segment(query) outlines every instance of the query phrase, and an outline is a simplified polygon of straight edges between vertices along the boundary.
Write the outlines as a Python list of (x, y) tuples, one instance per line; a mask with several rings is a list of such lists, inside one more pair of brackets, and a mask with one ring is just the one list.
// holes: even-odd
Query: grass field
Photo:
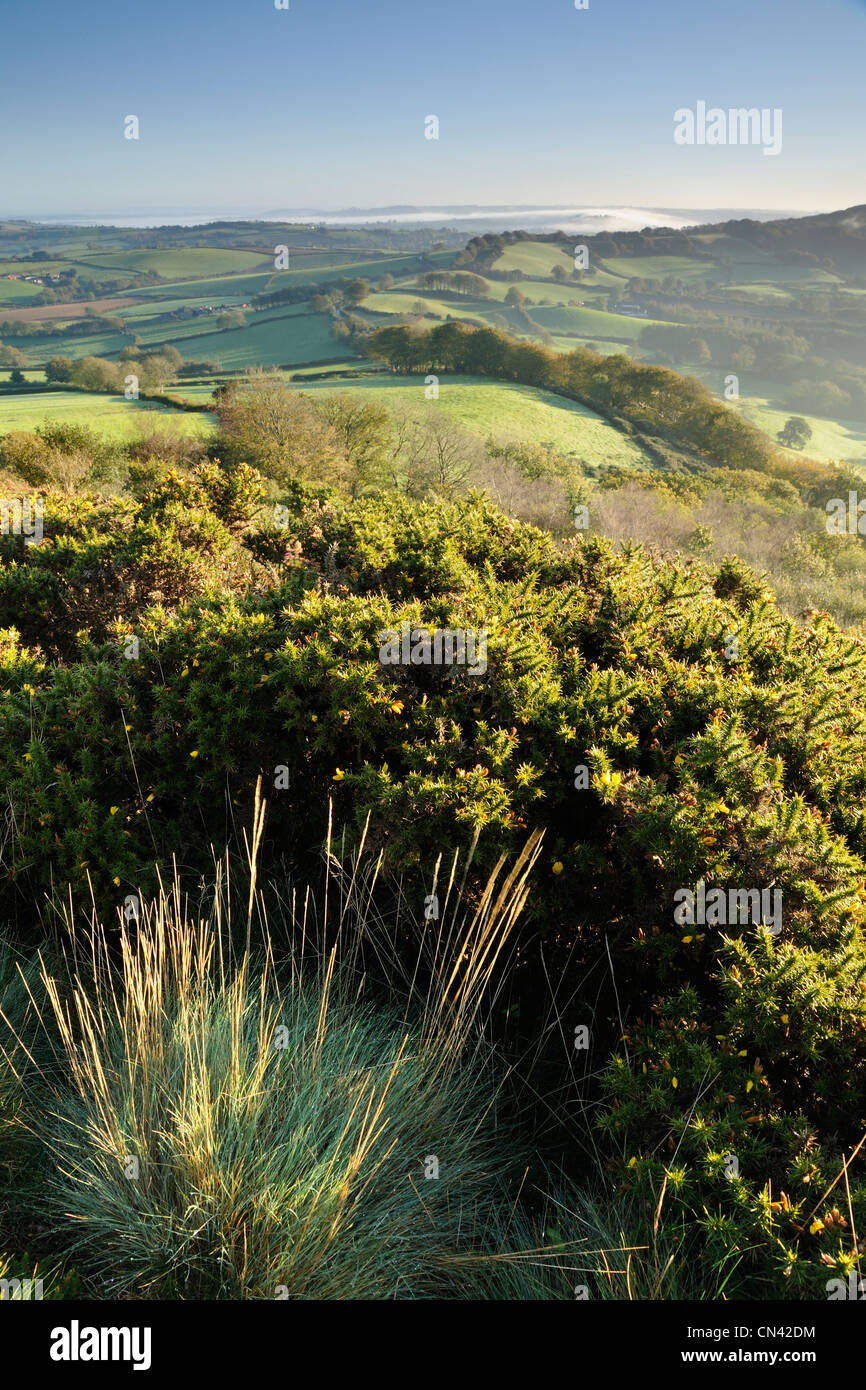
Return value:
[(262, 293), (274, 275), (271, 270), (259, 273), (226, 275), (221, 277), (204, 278), (187, 282), (179, 281), (145, 287), (132, 288), (127, 292), (131, 298), (141, 298), (157, 302), (163, 299), (175, 300), (181, 297), (186, 303), (201, 299), (224, 301), (225, 296), (234, 295), (249, 301), (255, 294)]
[(483, 312), (489, 312), (491, 307), (488, 301), (455, 298), (449, 302), (432, 294), (410, 289), (373, 292), (363, 301), (362, 309), (394, 315), (411, 316), (417, 303), (423, 304), (427, 312), (444, 320), (449, 314), (454, 318), (480, 318)]
[[(552, 333), (562, 335), (570, 333), (585, 337), (633, 342), (639, 341), (643, 327), (659, 320), (635, 318), (585, 306), (570, 306), (567, 300), (583, 298), (579, 287), (524, 282), (517, 286), (535, 302), (527, 305), (527, 311), (533, 320)], [(491, 299), (460, 299), (446, 300), (430, 294), (403, 289), (373, 293), (364, 302), (363, 309), (407, 317), (412, 316), (416, 303), (423, 303), (429, 313), (441, 319), (451, 316), (456, 319), (490, 322), (497, 315), (507, 321), (509, 331), (523, 336), (527, 330), (518, 313), (503, 302), (510, 285), (503, 282), (491, 282)], [(542, 299), (553, 301), (545, 306), (538, 302)]]
[(698, 280), (717, 280), (723, 276), (722, 268), (716, 263), (683, 256), (648, 256), (644, 257), (606, 257), (603, 264), (610, 270), (627, 279), (640, 277), (661, 280), (669, 276), (682, 280), (688, 284)]
[[(757, 377), (749, 380), (751, 391), (730, 402), (748, 421), (764, 431), (777, 443), (776, 434), (794, 413), (805, 419), (812, 429), (812, 437), (802, 451), (785, 450), (792, 457), (798, 453), (824, 461), (841, 461), (866, 462), (866, 424), (831, 420), (778, 404), (777, 389), (769, 379)], [(675, 370), (699, 380), (718, 396), (723, 386), (724, 374), (716, 367), (708, 368), (677, 362)], [(742, 378), (740, 384), (742, 390), (747, 378)]]
[[(482, 305), (491, 301), (503, 304), (511, 288), (515, 288), (536, 305), (542, 300), (547, 300), (552, 305), (568, 305), (571, 300), (583, 301), (587, 293), (597, 293), (605, 287), (588, 276), (584, 281), (561, 284), (554, 281), (532, 281), (526, 280), (512, 283), (492, 279), (488, 281), (488, 290), (485, 300), (456, 295), (439, 299), (437, 292), (419, 288), (416, 281), (401, 285), (394, 290), (370, 295), (364, 302), (365, 306), (372, 307), (371, 302), (374, 298), (383, 300), (398, 295), (409, 299), (420, 298), (441, 305), (445, 312), (452, 312), (467, 305)], [(612, 284), (622, 289), (622, 282), (611, 280)]]
[(578, 335), (638, 342), (645, 327), (660, 322), (652, 319), (634, 317), (587, 308), (551, 307), (533, 307), (529, 311), (532, 318), (553, 333), (566, 333), (573, 332)]
[(212, 276), (248, 271), (266, 261), (266, 254), (253, 251), (216, 248), (176, 248), (169, 250), (131, 250), (96, 254), (88, 257), (82, 264), (115, 270), (127, 270), (139, 273), (153, 271), (164, 279), (177, 279)]
[(31, 431), (48, 419), (74, 422), (90, 426), (110, 438), (129, 440), (158, 424), (188, 436), (207, 436), (215, 427), (215, 417), (209, 414), (177, 411), (165, 406), (145, 401), (127, 401), (124, 397), (81, 392), (54, 391), (8, 398), (0, 395), (0, 433), (15, 431)]
[(797, 452), (816, 459), (827, 460), (866, 462), (866, 424), (846, 423), (819, 418), (800, 411), (774, 408), (766, 399), (752, 397), (742, 397), (738, 403), (741, 414), (751, 423), (759, 427), (773, 438), (793, 414), (799, 415), (807, 421), (813, 430), (812, 437), (802, 451), (786, 451), (792, 455)]
[(68, 268), (70, 263), (61, 259), (45, 261), (38, 261), (6, 259), (8, 260), (0, 260), (0, 276), (11, 274), (26, 274), (39, 276), (50, 273), (56, 273), (60, 270)]
[(334, 374), (334, 379), (342, 373), (361, 373), (382, 378), (391, 375), (382, 364), (366, 358), (345, 358), (339, 362), (330, 362), (326, 365), (306, 367), (292, 372), (292, 380), (297, 381), (302, 381), (310, 377), (316, 377), (326, 373), (329, 378)]
[(750, 301), (765, 302), (772, 304), (794, 304), (795, 296), (789, 291), (765, 282), (756, 282), (749, 284), (737, 284), (733, 283), (725, 287), (726, 296), (734, 298), (744, 298)]
[(603, 356), (621, 353), (635, 356), (627, 344), (607, 342), (597, 338), (574, 336), (559, 336), (553, 333), (551, 346), (558, 352), (572, 352), (581, 347), (587, 347)]
[[(175, 343), (185, 356), (193, 358), (198, 356), (196, 344), (192, 340), (205, 336), (211, 337), (224, 331), (217, 328), (218, 312), (191, 319), (160, 321), (159, 316), (165, 310), (158, 305), (158, 313), (148, 318), (137, 318), (131, 326), (143, 345), (148, 347), (168, 342)], [(258, 329), (272, 320), (306, 316), (310, 314), (308, 303), (281, 306), (267, 311), (246, 310), (248, 329)], [(225, 307), (233, 307), (229, 302)]]
[(105, 332), (84, 336), (60, 334), (39, 340), (28, 338), (16, 338), (11, 332), (4, 337), (5, 342), (18, 346), (27, 356), (31, 362), (43, 363), (53, 356), (62, 355), (77, 359), (88, 355), (107, 356), (117, 353), (132, 342), (128, 334)]
[[(23, 374), (27, 383), (37, 383), (44, 382), (45, 378), (44, 370), (37, 368), (22, 368)], [(7, 383), (8, 385), (11, 376), (12, 368), (0, 368), (0, 384)]]
[[(346, 347), (332, 336), (330, 315), (324, 314), (287, 314), (278, 318), (255, 319), (245, 328), (196, 334), (189, 344), (187, 352), (194, 355), (194, 360), (212, 360), (224, 369), (240, 369), (253, 366), (271, 366), (310, 362), (327, 359), (342, 360), (345, 356)], [(163, 332), (160, 339), (169, 342), (175, 341), (171, 334)]]
[(555, 282), (522, 281), (511, 283), (491, 280), (489, 297), (503, 303), (511, 288), (516, 288), (536, 304), (542, 299), (547, 299), (553, 304), (568, 304), (569, 300), (582, 300), (584, 296), (581, 285), (573, 281), (566, 284), (559, 284)]
[[(539, 443), (599, 465), (653, 466), (642, 450), (603, 419), (581, 405), (542, 390), (514, 383), (493, 382), (477, 377), (441, 375), (438, 407), (483, 440), (492, 435), (501, 441), (520, 439)], [(402, 402), (412, 405), (425, 405), (424, 378), (387, 377), (383, 378), (363, 378), (343, 384), (334, 380), (304, 384), (305, 391), (351, 391), (390, 405)]]
[[(505, 272), (517, 270), (528, 276), (551, 278), (554, 266), (560, 265), (570, 274), (574, 266), (573, 246), (581, 245), (581, 238), (575, 234), (572, 249), (565, 252), (553, 244), (531, 241), (516, 243), (508, 247), (494, 263), (494, 270)], [(613, 286), (617, 284), (617, 277), (591, 265), (580, 281), (580, 285), (591, 284)], [(576, 287), (578, 282), (572, 282)]]
[(216, 382), (211, 383), (196, 383), (192, 384), (176, 383), (167, 388), (170, 395), (192, 403), (204, 404), (211, 401)]
[[(819, 267), (785, 263), (762, 251), (729, 238), (719, 237), (712, 241), (700, 238), (719, 260), (701, 260), (684, 256), (609, 257), (602, 262), (608, 269), (626, 277), (662, 280), (669, 275), (688, 284), (703, 280), (724, 284), (730, 275), (732, 282), (750, 284), (765, 282), (769, 286), (790, 284), (795, 286), (824, 285), (839, 281), (839, 277)], [(721, 258), (730, 261), (729, 265), (721, 263)]]
[[(344, 356), (345, 352), (331, 335), (329, 315), (311, 315), (306, 305), (288, 305), (260, 313), (250, 312), (246, 328), (226, 331), (216, 329), (217, 314), (195, 319), (160, 322), (139, 318), (134, 319), (135, 331), (145, 348), (168, 343), (175, 344), (187, 360), (213, 360), (222, 367), (234, 369), (255, 365), (269, 366)], [(7, 334), (5, 341), (21, 347), (31, 361), (44, 361), (57, 354), (77, 359), (91, 355), (113, 357), (132, 343), (129, 334), (102, 332), (84, 337), (64, 334), (37, 342)]]
[(29, 284), (25, 282), (6, 278), (0, 278), (0, 300), (4, 303), (11, 303), (22, 300), (31, 300), (43, 292), (43, 286), (36, 284)]
[(365, 278), (374, 283), (386, 273), (403, 278), (420, 273), (424, 269), (428, 270), (437, 265), (448, 264), (453, 257), (453, 252), (435, 252), (427, 255), (422, 265), (418, 256), (411, 255), (389, 256), (374, 259), (334, 260), (331, 265), (323, 264), (315, 268), (314, 275), (306, 265), (306, 258), (290, 259), (290, 268), (273, 273), (273, 283), (268, 287), (270, 292), (299, 283), (305, 283), (311, 280), (322, 283), (339, 278)]
[(122, 277), (124, 267), (114, 266), (104, 259), (106, 253), (94, 257), (93, 261), (74, 259), (57, 259), (46, 261), (0, 261), (0, 275), (15, 274), (22, 274), (40, 277), (65, 271), (75, 270), (80, 277), (100, 282), (104, 280), (116, 280)]
[[(223, 373), (254, 367), (305, 367), (313, 374), (331, 365), (355, 369), (327, 314), (311, 314), (307, 302), (248, 312), (245, 328), (217, 330), (217, 314), (162, 322), (161, 315), (203, 301), (227, 308), (251, 302), (256, 294), (316, 281), (364, 275), (374, 286), (385, 272), (398, 279), (392, 291), (373, 291), (356, 312), (372, 326), (412, 316), (419, 302), (433, 318), (497, 324), (525, 342), (533, 339), (519, 310), (503, 304), (511, 283), (490, 278), (485, 299), (466, 299), (418, 289), (417, 279), (435, 265), (450, 266), (454, 253), (368, 255), (362, 252), (321, 249), (305, 254), (292, 248), (289, 271), (274, 272), (266, 231), (254, 249), (182, 246), (171, 249), (110, 249), (118, 243), (103, 239), (98, 254), (80, 237), (65, 262), (59, 244), (50, 246), (54, 260), (43, 262), (0, 261), (0, 318), (74, 320), (87, 310), (124, 316), (145, 348), (172, 342), (189, 361), (213, 361)], [(732, 237), (709, 234), (698, 237), (714, 258), (711, 262), (678, 255), (615, 257), (597, 264), (589, 275), (560, 284), (550, 278), (555, 266), (572, 269), (572, 247), (537, 241), (516, 242), (496, 261), (496, 271), (517, 271), (528, 278), (515, 283), (528, 300), (527, 313), (550, 336), (555, 350), (565, 353), (587, 344), (603, 354), (626, 352), (641, 360), (640, 341), (645, 328), (660, 321), (614, 313), (594, 307), (600, 292), (624, 293), (627, 277), (713, 281), (712, 296), (778, 307), (795, 301), (800, 289), (827, 284), (839, 278), (816, 266), (781, 263), (768, 253)], [(442, 408), (475, 432), (535, 439), (600, 461), (637, 462), (641, 452), (591, 412), (522, 386), (451, 377), (439, 400)], [(0, 430), (28, 428), (52, 412), (67, 418), (90, 418), (109, 434), (133, 433), (136, 414), (154, 408), (113, 398), (56, 392), (46, 396), (0, 399)], [(102, 280), (155, 271), (165, 283), (139, 286), (115, 298), (67, 305), (12, 307), (40, 293), (41, 287), (1, 278), (4, 273), (51, 273), (74, 264), (83, 273)], [(10, 324), (2, 340), (21, 348), (33, 364), (55, 355), (113, 357), (130, 344), (130, 334), (91, 332), (86, 338), (65, 333), (38, 341), (16, 336)], [(854, 424), (807, 417), (814, 433), (806, 452), (823, 459), (866, 460), (866, 432)], [(737, 406), (745, 417), (773, 436), (793, 411), (781, 407), (772, 381), (754, 381)], [(310, 389), (372, 391), (390, 400), (418, 398), (415, 383), (378, 374), (356, 380), (309, 382)], [(211, 383), (169, 388), (200, 403), (210, 400)], [(207, 417), (173, 413), (185, 433), (210, 429)], [(683, 362), (676, 369), (701, 378), (715, 393), (721, 389), (716, 378)], [(30, 367), (27, 379), (38, 380), (39, 371)]]

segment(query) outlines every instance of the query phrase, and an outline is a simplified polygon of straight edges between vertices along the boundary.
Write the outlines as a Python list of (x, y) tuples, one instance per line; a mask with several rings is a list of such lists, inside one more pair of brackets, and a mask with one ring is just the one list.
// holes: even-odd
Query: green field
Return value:
[(551, 345), (555, 351), (568, 353), (583, 347), (587, 347), (602, 356), (624, 353), (635, 356), (628, 346), (621, 343), (614, 343), (597, 338), (576, 336), (558, 336), (553, 334)]
[[(455, 251), (366, 253), (356, 250), (366, 237), (375, 246), (375, 234), (359, 234), (351, 250), (325, 246), (303, 253), (292, 248), (289, 271), (275, 271), (269, 245), (307, 234), (263, 227), (242, 230), (231, 248), (170, 244), (164, 249), (125, 244), (123, 233), (105, 230), (42, 242), (52, 259), (41, 262), (14, 261), (15, 241), (0, 264), (0, 307), (33, 300), (44, 287), (1, 278), (5, 273), (47, 274), (75, 266), (81, 275), (105, 281), (156, 272), (163, 282), (122, 292), (135, 302), (115, 313), (128, 322), (128, 333), (91, 331), (83, 338), (66, 328), (56, 336), (29, 338), (6, 331), (4, 341), (21, 349), (33, 365), (56, 355), (117, 357), (136, 334), (143, 348), (174, 343), (188, 361), (212, 361), (225, 374), (256, 367), (306, 368), (313, 374), (331, 366), (355, 370), (346, 343), (334, 337), (329, 314), (311, 314), (308, 301), (247, 311), (245, 328), (218, 330), (217, 313), (161, 322), (161, 315), (204, 303), (226, 308), (251, 304), (256, 294), (362, 275), (375, 286), (385, 272), (396, 277), (394, 289), (372, 292), (353, 313), (372, 327), (412, 317), (420, 303), (431, 319), (493, 324), (525, 342), (546, 338), (558, 353), (589, 345), (602, 354), (626, 352), (643, 361), (650, 355), (640, 347), (644, 329), (660, 321), (596, 308), (601, 293), (624, 294), (632, 276), (659, 283), (669, 275), (687, 284), (693, 302), (697, 281), (712, 281), (707, 310), (717, 321), (722, 301), (772, 309), (801, 308), (801, 291), (837, 283), (840, 277), (814, 263), (785, 261), (734, 235), (694, 234), (713, 260), (673, 254), (596, 258), (592, 272), (560, 284), (551, 278), (555, 266), (571, 271), (574, 238), (566, 242), (521, 241), (507, 247), (493, 268), (526, 276), (513, 284), (527, 297), (526, 311), (542, 333), (528, 327), (525, 313), (503, 302), (513, 283), (487, 275), (485, 297), (478, 299), (419, 289), (418, 279), (435, 266), (451, 267)], [(606, 423), (577, 406), (516, 385), (451, 378), (439, 401), (443, 409), (481, 436), (493, 432), (552, 443), (558, 449), (606, 461), (635, 462), (641, 454)], [(129, 433), (137, 413), (152, 408), (111, 398), (56, 392), (49, 396), (0, 398), (0, 429), (27, 428), (53, 410), (71, 418), (88, 417), (111, 433)], [(804, 453), (823, 459), (866, 460), (866, 432), (852, 422), (809, 418), (814, 437)], [(792, 411), (778, 405), (786, 396), (781, 384), (754, 374), (736, 408), (773, 437)], [(377, 372), (358, 380), (310, 382), (310, 389), (371, 391), (391, 400), (418, 398), (415, 384)], [(719, 391), (718, 375), (679, 361), (675, 368)], [(211, 382), (169, 388), (197, 402), (209, 402)], [(205, 416), (175, 414), (186, 432), (211, 428)], [(851, 296), (866, 294), (855, 282), (841, 292)], [(28, 380), (39, 380), (38, 366), (27, 369)]]
[(8, 397), (0, 395), (0, 434), (15, 431), (31, 431), (48, 419), (74, 422), (90, 426), (111, 438), (129, 440), (157, 425), (187, 436), (207, 436), (215, 428), (215, 417), (209, 414), (178, 411), (159, 404), (145, 401), (127, 401), (124, 397), (82, 392), (51, 391), (42, 393)]
[(31, 284), (21, 281), (4, 278), (0, 280), (0, 301), (11, 303), (18, 300), (32, 300), (43, 292), (44, 287), (37, 284)]
[[(345, 357), (345, 346), (336, 340), (331, 331), (331, 317), (327, 314), (287, 314), (279, 318), (255, 319), (244, 328), (197, 334), (189, 344), (188, 353), (194, 353), (194, 360), (214, 360), (221, 368), (235, 370), (253, 366), (269, 366), (299, 364), (328, 359), (340, 360)], [(162, 339), (169, 342), (175, 341), (170, 333), (163, 333)]]
[(549, 307), (533, 307), (528, 311), (534, 320), (553, 333), (574, 333), (579, 335), (638, 342), (645, 326), (658, 324), (658, 320), (605, 312), (589, 308)]
[(489, 312), (491, 307), (488, 301), (455, 298), (449, 301), (438, 298), (432, 293), (409, 289), (373, 292), (364, 300), (362, 310), (407, 317), (413, 316), (415, 303), (422, 303), (429, 314), (444, 320), (449, 314), (454, 318), (480, 318), (484, 312)]
[(756, 282), (749, 284), (743, 284), (733, 283), (725, 287), (726, 298), (742, 298), (760, 303), (766, 302), (773, 305), (780, 304), (795, 304), (795, 296), (789, 291), (765, 282)]
[(248, 271), (269, 259), (266, 254), (253, 251), (216, 248), (176, 248), (169, 250), (133, 250), (97, 254), (87, 257), (82, 264), (141, 273), (151, 270), (164, 279), (177, 279), (213, 276)]
[(30, 361), (43, 363), (51, 357), (59, 355), (77, 358), (93, 355), (102, 357), (115, 355), (131, 344), (131, 337), (122, 333), (104, 332), (86, 336), (60, 334), (39, 339), (18, 337), (8, 332), (3, 339), (5, 343), (17, 346), (25, 353)]
[[(536, 442), (598, 465), (636, 467), (653, 466), (644, 451), (602, 418), (580, 404), (539, 389), (515, 383), (495, 382), (476, 377), (441, 375), (440, 394), (436, 406), (483, 440), (492, 435), (500, 441), (519, 439)], [(400, 403), (425, 406), (424, 378), (388, 377), (363, 378), (343, 384), (332, 380), (303, 384), (307, 391), (354, 391), (389, 405)]]
[(785, 450), (791, 455), (799, 451), (805, 456), (823, 460), (866, 462), (866, 424), (844, 423), (810, 415), (802, 411), (774, 408), (765, 398), (743, 397), (735, 403), (746, 420), (762, 429), (773, 438), (793, 414), (801, 416), (812, 428), (812, 437), (802, 451)]
[[(205, 336), (211, 337), (224, 331), (217, 328), (219, 312), (188, 319), (159, 321), (159, 316), (163, 311), (162, 306), (158, 306), (158, 312), (150, 318), (137, 318), (131, 327), (144, 346), (149, 347), (168, 342), (177, 344), (179, 350), (187, 357), (197, 357), (196, 343), (192, 340)], [(280, 306), (271, 310), (257, 311), (249, 309), (245, 312), (249, 329), (257, 329), (272, 320), (310, 315), (308, 303)]]
[[(554, 283), (522, 282), (516, 285), (532, 302), (525, 306), (531, 318), (553, 333), (568, 333), (629, 341), (638, 341), (643, 327), (658, 320), (634, 318), (593, 308), (590, 303), (580, 307), (568, 304), (570, 300), (581, 301), (584, 297), (581, 287), (575, 284), (561, 286)], [(504, 282), (491, 281), (489, 299), (474, 299), (455, 296), (450, 299), (439, 298), (433, 293), (403, 288), (371, 294), (364, 302), (363, 309), (405, 317), (411, 316), (417, 303), (424, 304), (428, 313), (436, 317), (490, 322), (495, 315), (505, 318), (512, 333), (525, 334), (526, 326), (518, 311), (504, 304), (505, 295), (512, 286)]]
[(573, 253), (571, 257), (558, 246), (552, 243), (529, 241), (521, 241), (507, 247), (494, 263), (495, 269), (502, 272), (517, 271), (533, 276), (550, 277), (554, 266), (559, 265), (570, 272), (573, 268)]
[(504, 301), (510, 289), (516, 288), (537, 305), (541, 299), (547, 299), (554, 305), (558, 304), (567, 305), (570, 300), (584, 300), (584, 284), (572, 281), (562, 285), (556, 282), (522, 281), (512, 283), (490, 280), (489, 298), (500, 302)]
[(145, 287), (132, 288), (124, 292), (130, 298), (146, 298), (156, 302), (162, 299), (175, 300), (182, 297), (185, 303), (201, 299), (224, 301), (228, 295), (238, 296), (248, 301), (256, 294), (263, 292), (273, 277), (272, 270), (260, 273), (228, 275), (216, 278), (205, 278), (186, 282), (180, 281)]
[(365, 358), (353, 358), (325, 364), (319, 366), (305, 367), (292, 372), (292, 379), (297, 382), (327, 374), (329, 378), (335, 379), (343, 373), (356, 373), (375, 376), (382, 378), (390, 374), (381, 364)]
[[(28, 383), (35, 383), (44, 382), (45, 378), (44, 370), (31, 368), (22, 368), (23, 375)], [(7, 383), (8, 385), (11, 376), (12, 368), (0, 368), (0, 384)]]
[[(824, 461), (866, 462), (866, 425), (854, 421), (842, 422), (812, 415), (802, 410), (780, 405), (774, 393), (774, 385), (769, 379), (751, 376), (747, 379), (752, 391), (728, 403), (746, 419), (769, 435), (778, 444), (775, 436), (793, 414), (806, 420), (812, 430), (812, 436), (802, 451), (784, 450), (791, 458), (797, 454)], [(699, 379), (713, 394), (720, 395), (724, 374), (716, 367), (697, 367), (693, 364), (677, 363), (674, 369), (682, 374)], [(745, 376), (740, 382), (741, 392), (746, 382)]]
[[(186, 302), (202, 298), (223, 300), (226, 295), (239, 295), (248, 300), (259, 293), (269, 293), (312, 281), (324, 284), (333, 279), (364, 277), (374, 282), (386, 273), (404, 277), (417, 274), (419, 270), (418, 257), (400, 256), (350, 261), (332, 260), (330, 264), (308, 266), (306, 257), (290, 260), (290, 269), (281, 271), (268, 270), (261, 273), (228, 275), (224, 277), (140, 287), (129, 291), (130, 297), (145, 297), (156, 300), (162, 297), (176, 299), (182, 296)], [(437, 253), (428, 258), (435, 262), (441, 260), (444, 253)]]
[(196, 383), (192, 384), (180, 383), (174, 383), (166, 390), (173, 396), (192, 403), (204, 404), (211, 401), (216, 382), (211, 383)]
[(643, 257), (606, 257), (603, 264), (611, 271), (626, 279), (641, 278), (661, 280), (669, 276), (679, 279), (688, 284), (700, 280), (717, 280), (723, 276), (722, 268), (712, 261), (706, 261), (683, 256), (647, 256)]
[[(305, 304), (294, 304), (259, 312), (249, 311), (246, 328), (223, 330), (216, 329), (217, 314), (191, 319), (149, 323), (146, 317), (135, 318), (134, 329), (144, 348), (171, 343), (190, 361), (211, 360), (228, 370), (257, 365), (268, 366), (345, 357), (345, 350), (331, 334), (331, 320), (328, 314), (311, 315)], [(113, 357), (133, 343), (130, 334), (103, 332), (84, 337), (62, 334), (35, 341), (7, 334), (5, 342), (21, 347), (31, 361), (45, 361), (51, 356), (62, 355), (77, 359), (87, 356)]]
[[(298, 257), (290, 261), (290, 269), (273, 272), (273, 282), (269, 287), (269, 293), (299, 283), (315, 282), (326, 283), (330, 280), (342, 278), (365, 278), (374, 283), (387, 273), (399, 278), (414, 276), (421, 272), (418, 256), (399, 255), (347, 261), (336, 259), (329, 265), (325, 264), (315, 267), (315, 273), (311, 274), (309, 268), (304, 269), (306, 258)], [(438, 264), (448, 265), (453, 257), (453, 253), (439, 252), (428, 255), (426, 259), (434, 266)], [(431, 265), (426, 264), (424, 268), (431, 269)]]
[(70, 268), (68, 262), (60, 260), (39, 261), (35, 262), (28, 260), (19, 261), (11, 260), (0, 260), (0, 276), (11, 274), (27, 274), (40, 276), (44, 274), (54, 273)]
[[(518, 242), (508, 247), (494, 263), (495, 270), (500, 272), (519, 271), (528, 276), (551, 278), (554, 266), (560, 265), (570, 274), (574, 267), (573, 246), (581, 245), (581, 238), (575, 234), (572, 249), (564, 251), (554, 244), (534, 241)], [(591, 264), (589, 270), (582, 275), (579, 283), (581, 287), (588, 284), (613, 286), (618, 283), (616, 277), (599, 268), (593, 268)], [(572, 287), (577, 289), (578, 281), (571, 281)]]

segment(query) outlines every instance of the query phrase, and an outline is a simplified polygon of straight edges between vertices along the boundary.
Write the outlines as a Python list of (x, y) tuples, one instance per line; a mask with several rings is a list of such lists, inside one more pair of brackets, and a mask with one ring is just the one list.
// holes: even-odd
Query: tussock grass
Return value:
[[(68, 990), (47, 967), (41, 973), (69, 1078), (37, 1126), (57, 1165), (46, 1198), (58, 1222), (74, 1229), (74, 1258), (102, 1296), (206, 1298), (357, 1298), (472, 1297), (480, 1282), (463, 1256), (489, 1252), (505, 1180), (515, 1164), (516, 1148), (497, 1115), (502, 1076), (484, 1062), (476, 1025), (485, 990), (523, 904), (540, 837), (534, 835), (509, 873), (501, 860), (474, 912), (442, 932), (422, 1008), (413, 1006), (411, 981), (405, 1013), (368, 996), (358, 940), (340, 950), (357, 918), (351, 881), (339, 904), (339, 921), (322, 921), (314, 950), (308, 950), (309, 904), (294, 911), (288, 924), (294, 944), (285, 968), (279, 970), (253, 867), (248, 903), (234, 901), (224, 876), (209, 919), (191, 916), (176, 878), (114, 936), (96, 919), (69, 923)], [(259, 818), (250, 853), (255, 864)]]

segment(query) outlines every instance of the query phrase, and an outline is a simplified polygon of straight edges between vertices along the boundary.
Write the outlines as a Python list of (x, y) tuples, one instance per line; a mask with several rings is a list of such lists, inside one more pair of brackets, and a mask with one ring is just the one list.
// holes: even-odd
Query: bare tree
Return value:
[(435, 495), (449, 499), (458, 495), (484, 458), (484, 451), (480, 441), (442, 411), (441, 407), (430, 405), (426, 409), (406, 407), (394, 411), (393, 432), (394, 444), (390, 470), (393, 484), (413, 497)]

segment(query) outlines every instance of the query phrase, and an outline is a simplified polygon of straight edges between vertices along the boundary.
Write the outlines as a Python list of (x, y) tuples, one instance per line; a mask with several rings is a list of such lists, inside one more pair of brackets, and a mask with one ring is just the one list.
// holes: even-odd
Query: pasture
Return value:
[(123, 396), (58, 390), (18, 396), (0, 395), (0, 434), (16, 431), (32, 431), (47, 420), (68, 421), (89, 426), (108, 437), (125, 441), (130, 440), (159, 424), (186, 436), (206, 437), (215, 428), (215, 417), (209, 414), (178, 411), (157, 403), (141, 400), (128, 402)]
[[(494, 263), (494, 269), (501, 272), (518, 271), (529, 277), (551, 278), (554, 266), (560, 265), (570, 274), (574, 267), (574, 246), (581, 245), (581, 236), (575, 235), (565, 250), (552, 243), (530, 241), (516, 243), (508, 247)], [(613, 286), (617, 285), (617, 277), (597, 267), (593, 267), (591, 262), (589, 270), (582, 275), (579, 285), (591, 284)]]
[(669, 276), (689, 284), (703, 280), (715, 281), (724, 278), (724, 273), (719, 264), (711, 260), (706, 261), (684, 256), (646, 256), (642, 257), (605, 257), (603, 264), (610, 271), (625, 279), (642, 278), (661, 281)]
[(136, 273), (155, 272), (162, 279), (188, 279), (218, 276), (247, 271), (266, 262), (269, 258), (264, 252), (204, 247), (200, 248), (175, 248), (168, 250), (135, 249), (97, 254), (84, 258), (81, 263), (99, 269), (124, 270)]
[(527, 241), (521, 241), (507, 247), (494, 263), (494, 268), (501, 272), (519, 271), (527, 275), (549, 278), (555, 265), (559, 265), (570, 272), (573, 267), (573, 255), (554, 243)]
[(8, 276), (0, 279), (0, 303), (11, 303), (30, 300), (42, 293), (43, 287), (37, 284), (31, 284), (17, 280), (10, 280)]
[(186, 302), (192, 302), (199, 299), (222, 300), (227, 296), (234, 295), (248, 301), (256, 294), (263, 292), (273, 276), (272, 269), (259, 273), (235, 274), (184, 281), (176, 281), (143, 287), (131, 288), (128, 292), (131, 297), (157, 301), (164, 299), (173, 300), (181, 298)]
[(639, 342), (644, 328), (659, 322), (658, 320), (608, 312), (590, 308), (554, 307), (530, 307), (531, 318), (553, 333), (565, 334), (572, 333), (583, 336), (594, 336), (611, 340), (622, 340), (633, 343)]
[(781, 409), (771, 405), (768, 399), (759, 397), (741, 397), (738, 402), (733, 402), (745, 419), (763, 430), (773, 438), (793, 414), (806, 420), (812, 430), (812, 437), (802, 451), (784, 450), (791, 456), (801, 453), (805, 456), (825, 461), (848, 461), (866, 464), (866, 424), (831, 420), (788, 408)]
[[(500, 441), (529, 440), (602, 466), (651, 467), (651, 462), (643, 450), (601, 417), (580, 404), (542, 390), (517, 383), (492, 381), (481, 378), (443, 374), (440, 378), (440, 394), (435, 406), (482, 440), (492, 436)], [(337, 380), (301, 383), (305, 391), (353, 392), (389, 405), (425, 406), (424, 377), (412, 378), (388, 375), (362, 378), (342, 384)]]
[[(256, 315), (245, 328), (195, 334), (189, 348), (189, 354), (194, 353), (195, 360), (213, 360), (223, 369), (238, 370), (249, 367), (299, 364), (329, 359), (340, 360), (345, 357), (346, 348), (332, 336), (330, 315), (324, 314), (298, 314), (286, 313), (277, 317), (260, 318)], [(159, 341), (182, 341), (163, 331)]]

